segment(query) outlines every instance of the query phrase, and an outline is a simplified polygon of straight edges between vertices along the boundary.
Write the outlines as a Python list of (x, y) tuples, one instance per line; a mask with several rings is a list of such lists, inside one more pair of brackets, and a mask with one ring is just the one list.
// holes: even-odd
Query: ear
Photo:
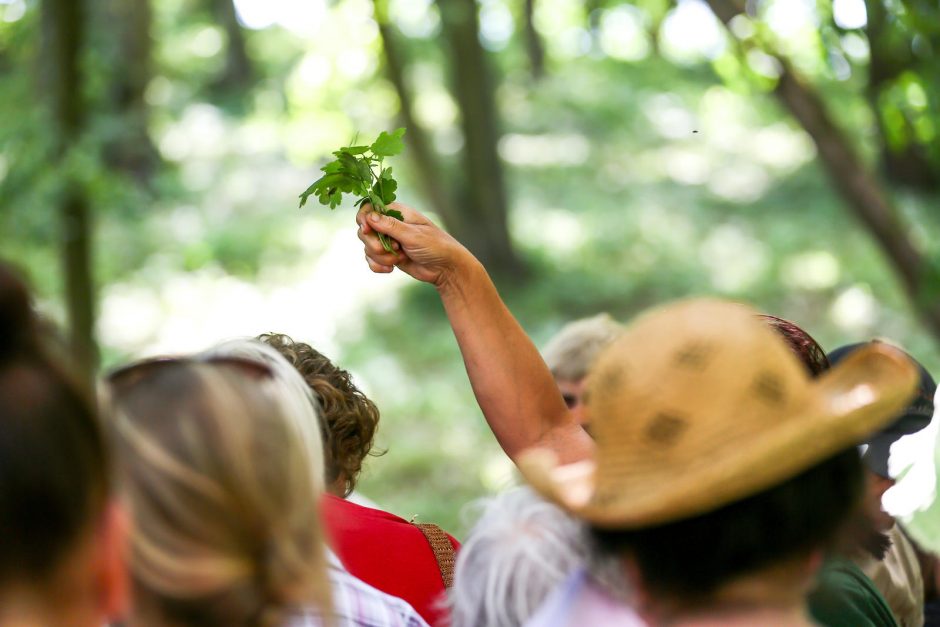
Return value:
[(814, 578), (824, 563), (824, 551), (821, 549), (814, 549), (809, 553), (806, 565), (806, 572), (809, 578)]
[(652, 600), (649, 594), (643, 578), (641, 570), (635, 559), (631, 555), (626, 555), (621, 558), (621, 566), (622, 570), (630, 589), (630, 595), (631, 605), (639, 611), (646, 618), (651, 609)]
[(129, 538), (129, 519), (125, 510), (117, 501), (111, 501), (106, 507), (99, 530), (99, 552), (96, 565), (96, 581), (102, 614), (110, 621), (116, 621), (125, 618), (129, 605), (129, 576), (126, 564), (127, 545)]
[(803, 557), (798, 564), (799, 571), (802, 576), (804, 593), (809, 594), (811, 590), (815, 588), (817, 584), (816, 578), (825, 561), (825, 550), (817, 548), (812, 550)]

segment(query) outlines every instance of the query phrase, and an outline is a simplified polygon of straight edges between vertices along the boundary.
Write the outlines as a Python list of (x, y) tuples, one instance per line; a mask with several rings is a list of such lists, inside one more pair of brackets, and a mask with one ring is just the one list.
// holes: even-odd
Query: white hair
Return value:
[(607, 313), (602, 313), (594, 316), (573, 321), (565, 325), (546, 345), (542, 353), (545, 361), (556, 380), (563, 380), (577, 382), (585, 377), (597, 356), (619, 336), (624, 328)]
[(267, 365), (272, 370), (274, 382), (280, 389), (279, 398), (280, 402), (285, 405), (293, 422), (292, 426), (303, 443), (312, 462), (314, 483), (320, 491), (325, 490), (325, 465), (324, 444), (321, 429), (321, 412), (318, 399), (294, 366), (274, 348), (257, 340), (248, 338), (229, 340), (216, 345), (197, 355), (197, 359), (211, 359), (215, 357), (234, 357), (256, 361)]
[(589, 541), (580, 522), (538, 496), (529, 487), (519, 487), (482, 501), (483, 512), (458, 554), (454, 584), (450, 594), (453, 627), (469, 627), (483, 625), (490, 627), (517, 627), (525, 623), (541, 605), (548, 595), (574, 571), (587, 565), (590, 553)]

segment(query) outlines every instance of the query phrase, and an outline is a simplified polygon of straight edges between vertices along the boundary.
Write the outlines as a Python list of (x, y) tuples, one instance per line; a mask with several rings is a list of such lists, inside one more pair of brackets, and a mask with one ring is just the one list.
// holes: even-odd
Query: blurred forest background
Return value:
[[(384, 412), (377, 444), (388, 454), (368, 462), (360, 491), (392, 511), (462, 532), (461, 505), (512, 481), (512, 469), (481, 420), (435, 291), (400, 276), (372, 276), (362, 257), (351, 208), (297, 207), (297, 195), (313, 181), (330, 150), (398, 126), (408, 126), (406, 153), (394, 160), (401, 200), (431, 214), (484, 260), (513, 310), (539, 345), (569, 319), (606, 310), (623, 321), (656, 302), (697, 293), (739, 299), (800, 323), (828, 347), (881, 335), (898, 342), (940, 375), (940, 4), (926, 0), (549, 0), (0, 0), (0, 255), (26, 270), (46, 312), (62, 326), (80, 362), (102, 368), (145, 354), (198, 350), (220, 339), (277, 330), (309, 342), (349, 370)], [(934, 467), (929, 462), (908, 493), (897, 506), (923, 501), (933, 488)], [(914, 526), (940, 537), (940, 515), (915, 519)], [(931, 463), (934, 449), (920, 443), (918, 456)]]

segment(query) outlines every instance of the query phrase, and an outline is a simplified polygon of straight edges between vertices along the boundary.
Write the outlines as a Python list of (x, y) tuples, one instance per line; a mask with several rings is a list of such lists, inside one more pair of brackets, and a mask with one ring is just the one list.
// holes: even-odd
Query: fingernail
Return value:
[(370, 220), (374, 222), (378, 222), (381, 220), (381, 216), (377, 213), (371, 213), (369, 216)]

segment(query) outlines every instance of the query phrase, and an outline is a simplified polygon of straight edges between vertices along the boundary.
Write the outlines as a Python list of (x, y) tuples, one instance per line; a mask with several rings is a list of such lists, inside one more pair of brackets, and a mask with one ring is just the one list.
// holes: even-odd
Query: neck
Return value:
[(25, 588), (18, 588), (5, 591), (0, 599), (0, 627), (29, 627), (49, 624), (49, 614), (45, 610), (41, 599), (33, 590)]
[(747, 625), (774, 625), (780, 627), (795, 627), (810, 626), (814, 624), (808, 615), (805, 598), (812, 580), (812, 569), (801, 561), (782, 564), (729, 582), (698, 603), (690, 604), (686, 598), (649, 598), (647, 617), (651, 625), (678, 627), (693, 627)]
[(792, 606), (770, 607), (765, 606), (751, 607), (710, 606), (671, 617), (662, 617), (650, 620), (650, 624), (665, 627), (725, 627), (763, 625), (773, 625), (777, 627), (810, 627), (814, 625), (803, 605)]

